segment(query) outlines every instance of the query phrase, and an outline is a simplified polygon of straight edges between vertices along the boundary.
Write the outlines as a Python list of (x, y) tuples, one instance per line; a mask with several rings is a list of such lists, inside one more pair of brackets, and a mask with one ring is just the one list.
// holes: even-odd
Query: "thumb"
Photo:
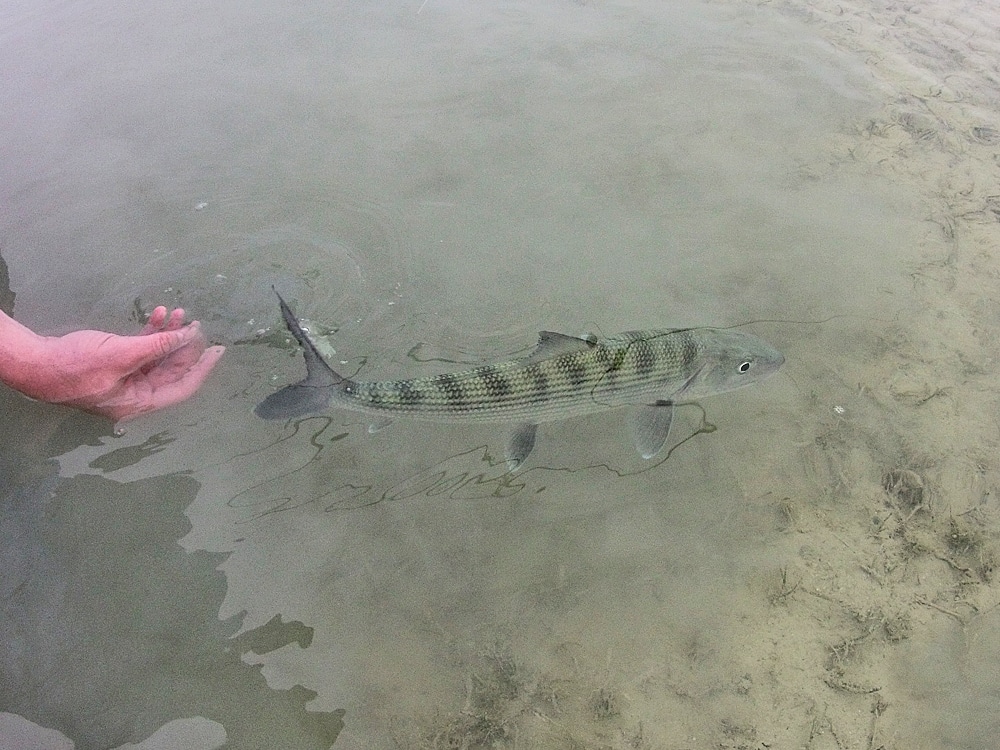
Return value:
[(158, 361), (173, 352), (191, 343), (203, 338), (200, 329), (200, 324), (196, 321), (180, 329), (135, 336), (122, 337), (121, 344), (127, 344), (126, 350), (122, 354), (121, 365), (131, 371), (136, 370), (148, 364)]

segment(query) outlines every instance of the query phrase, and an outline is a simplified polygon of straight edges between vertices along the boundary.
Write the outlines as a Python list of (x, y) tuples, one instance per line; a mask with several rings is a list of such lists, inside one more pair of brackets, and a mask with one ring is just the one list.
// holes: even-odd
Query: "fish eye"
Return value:
[(745, 373), (751, 368), (752, 362), (748, 361), (743, 361), (738, 367), (738, 371), (741, 373)]

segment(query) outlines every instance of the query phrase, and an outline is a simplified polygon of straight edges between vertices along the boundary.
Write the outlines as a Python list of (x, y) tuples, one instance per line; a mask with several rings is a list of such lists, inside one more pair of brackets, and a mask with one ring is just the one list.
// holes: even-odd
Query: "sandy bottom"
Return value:
[[(1000, 411), (996, 374), (1000, 334), (1000, 5), (956, 0), (904, 3), (864, 0), (778, 0), (764, 4), (814, 28), (820, 37), (864, 62), (885, 100), (880, 114), (831, 140), (822, 159), (802, 166), (803, 175), (819, 180), (842, 171), (896, 184), (923, 207), (924, 229), (907, 288), (885, 288), (881, 309), (907, 310), (893, 319), (850, 320), (816, 329), (785, 352), (797, 392), (784, 411), (760, 415), (762, 429), (772, 431), (773, 452), (740, 457), (739, 429), (719, 430), (719, 439), (749, 470), (720, 480), (692, 449), (682, 470), (642, 478), (647, 491), (670, 491), (669, 481), (719, 481), (745, 500), (739, 509), (673, 508), (661, 518), (623, 504), (592, 520), (555, 489), (535, 506), (528, 497), (505, 518), (499, 505), (457, 508), (444, 493), (424, 493), (419, 510), (385, 508), (343, 523), (334, 544), (308, 516), (262, 528), (240, 527), (240, 543), (260, 533), (260, 551), (237, 550), (224, 565), (229, 593), (220, 618), (239, 616), (243, 603), (273, 596), (276, 610), (317, 628), (313, 646), (233, 655), (240, 667), (261, 664), (270, 692), (310, 685), (308, 715), (342, 710), (345, 680), (328, 666), (347, 662), (382, 692), (358, 690), (336, 748), (502, 748), (724, 750), (988, 750), (1000, 736)], [(367, 567), (366, 532), (392, 552), (393, 533), (431, 559), (451, 554), (449, 571), (476, 570), (444, 581), (471, 604), (468, 611), (446, 611), (409, 590), (420, 577)], [(138, 748), (215, 748), (226, 743), (221, 725), (196, 717), (166, 725)], [(336, 599), (347, 565), (332, 574), (334, 553), (358, 565), (355, 584), (376, 602), (350, 622), (356, 649), (341, 648), (330, 633), (351, 618), (350, 602)], [(64, 736), (0, 713), (0, 747), (52, 748), (73, 746)], [(620, 539), (617, 554), (583, 556), (594, 568), (581, 572), (557, 563), (589, 545), (592, 527), (614, 540), (614, 522), (622, 529), (652, 528), (649, 539)], [(529, 571), (529, 591), (483, 571), (519, 568), (518, 533), (526, 560), (557, 561), (550, 568)], [(705, 548), (737, 541), (730, 560), (698, 554), (700, 534), (714, 535)], [(440, 538), (448, 522), (467, 531), (468, 549), (448, 549)], [(270, 591), (235, 569), (276, 570)], [(675, 528), (672, 552), (664, 553), (661, 531)], [(591, 492), (621, 493), (614, 477)], [(264, 631), (270, 611), (242, 626)], [(375, 631), (397, 634), (401, 645), (377, 641)], [(538, 474), (523, 478), (530, 491), (543, 491)], [(400, 552), (398, 570), (422, 570)], [(669, 634), (651, 647), (649, 632)], [(509, 612), (507, 628), (495, 614)], [(766, 396), (752, 403), (769, 410)]]
[[(817, 2), (767, 3), (811, 26), (830, 43), (863, 59), (886, 99), (881, 114), (830, 144), (827, 162), (803, 166), (819, 179), (841, 169), (890, 180), (919, 197), (926, 210), (921, 262), (910, 269), (911, 289), (891, 290), (911, 313), (892, 321), (869, 321), (859, 329), (861, 360), (832, 370), (823, 356), (824, 336), (797, 356), (813, 363), (813, 409), (798, 422), (787, 452), (775, 455), (758, 476), (739, 479), (759, 519), (771, 512), (779, 535), (769, 555), (780, 562), (747, 581), (753, 602), (733, 601), (734, 624), (722, 632), (664, 645), (665, 669), (621, 681), (627, 670), (608, 653), (607, 670), (581, 669), (584, 649), (594, 664), (599, 649), (566, 642), (562, 662), (528, 668), (529, 658), (504, 640), (465, 652), (466, 698), (462, 709), (398, 726), (398, 747), (446, 748), (503, 746), (585, 748), (856, 749), (993, 748), (1000, 733), (1000, 467), (996, 365), (1000, 342), (1000, 181), (1000, 8), (986, 2)], [(575, 685), (572, 700), (559, 686)]]
[[(870, 326), (868, 356), (851, 371), (821, 372), (822, 358), (816, 358), (820, 418), (800, 422), (795, 453), (779, 459), (759, 497), (784, 518), (783, 546), (789, 561), (755, 584), (767, 604), (766, 617), (744, 622), (739, 644), (745, 666), (702, 684), (678, 684), (677, 693), (703, 705), (717, 722), (710, 742), (644, 741), (640, 733), (622, 734), (628, 747), (809, 748), (989, 748), (1000, 734), (1000, 556), (1000, 463), (996, 368), (1000, 330), (998, 293), (1000, 228), (1000, 8), (987, 2), (771, 2), (768, 3), (808, 24), (832, 44), (863, 59), (886, 99), (881, 114), (831, 146), (828, 163), (811, 165), (818, 177), (840, 169), (862, 170), (914, 191), (927, 207), (923, 262), (910, 269), (915, 313), (884, 326)], [(615, 693), (596, 692), (592, 719), (614, 712)], [(724, 694), (748, 696), (740, 711), (726, 716)], [(780, 475), (788, 497), (767, 493)], [(803, 476), (815, 482), (812, 489), (795, 481)]]

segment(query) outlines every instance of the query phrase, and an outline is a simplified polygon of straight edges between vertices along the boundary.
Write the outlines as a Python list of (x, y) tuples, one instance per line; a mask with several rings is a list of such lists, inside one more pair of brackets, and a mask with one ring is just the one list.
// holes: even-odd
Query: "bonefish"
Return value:
[(542, 330), (535, 350), (524, 358), (459, 371), (404, 380), (380, 381), (356, 381), (339, 374), (326, 362), (279, 293), (280, 308), (286, 326), (303, 349), (307, 371), (306, 379), (270, 394), (255, 410), (264, 419), (285, 419), (322, 411), (330, 406), (366, 413), (381, 427), (397, 416), (441, 422), (498, 423), (513, 426), (504, 457), (512, 472), (522, 465), (533, 448), (538, 424), (632, 405), (632, 433), (637, 450), (646, 460), (658, 454), (668, 439), (675, 403), (690, 401), (752, 385), (776, 372), (785, 358), (760, 338), (747, 333), (724, 329), (694, 328), (629, 331), (601, 339), (595, 336), (577, 337)]

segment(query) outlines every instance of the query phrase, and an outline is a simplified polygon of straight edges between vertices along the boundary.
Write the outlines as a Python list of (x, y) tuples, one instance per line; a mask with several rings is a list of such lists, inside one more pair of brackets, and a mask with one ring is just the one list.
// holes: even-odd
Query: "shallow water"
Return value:
[[(125, 8), (101, 2), (8, 5), (0, 14), (0, 58), (9, 82), (0, 93), (1, 253), (9, 266), (17, 319), (49, 333), (85, 326), (123, 332), (156, 303), (183, 305), (229, 352), (194, 401), (131, 423), (120, 437), (105, 423), (3, 394), (4, 511), (0, 525), (4, 599), (0, 739), (41, 733), (78, 748), (159, 747), (879, 747), (986, 748), (999, 723), (989, 656), (998, 631), (991, 603), (995, 424), (984, 416), (988, 379), (993, 340), (960, 338), (992, 315), (988, 288), (954, 297), (954, 222), (930, 198), (937, 160), (901, 146), (877, 154), (879, 126), (927, 143), (915, 114), (886, 123), (886, 102), (902, 101), (862, 54), (800, 8), (696, 3), (325, 3), (285, 5), (260, 1)], [(654, 463), (636, 458), (620, 412), (544, 426), (527, 467), (512, 477), (501, 466), (504, 429), (397, 423), (372, 435), (358, 415), (333, 412), (282, 426), (255, 418), (253, 405), (303, 372), (300, 358), (281, 330), (272, 284), (295, 302), (298, 313), (329, 328), (336, 358), (366, 378), (431, 374), (447, 364), (503, 359), (534, 344), (535, 332), (745, 324), (785, 352), (786, 367), (766, 384), (681, 409), (677, 448)], [(928, 509), (891, 485), (883, 477), (905, 467), (927, 481)], [(893, 158), (928, 166), (893, 172)]]

